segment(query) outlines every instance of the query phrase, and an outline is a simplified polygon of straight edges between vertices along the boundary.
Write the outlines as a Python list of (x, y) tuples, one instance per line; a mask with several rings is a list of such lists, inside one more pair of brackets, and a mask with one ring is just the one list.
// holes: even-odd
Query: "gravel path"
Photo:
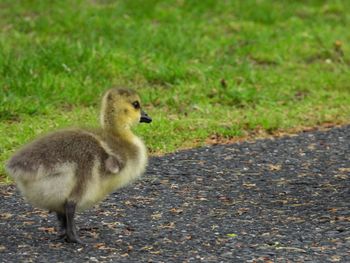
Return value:
[(277, 139), (207, 147), (185, 151), (161, 157), (152, 158), (148, 171), (143, 179), (111, 196), (96, 208), (78, 216), (77, 223), (82, 240), (94, 242), (88, 245), (68, 244), (56, 240), (55, 215), (27, 206), (12, 185), (0, 188), (0, 232), (0, 262), (212, 262), (350, 262), (350, 126), (324, 131), (318, 131)]

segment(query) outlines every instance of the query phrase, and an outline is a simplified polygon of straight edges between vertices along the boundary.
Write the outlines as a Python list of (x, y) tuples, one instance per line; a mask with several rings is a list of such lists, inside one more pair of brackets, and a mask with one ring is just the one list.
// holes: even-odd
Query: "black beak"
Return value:
[(152, 122), (152, 118), (147, 115), (147, 113), (142, 110), (141, 111), (141, 115), (140, 122), (143, 122), (148, 123)]

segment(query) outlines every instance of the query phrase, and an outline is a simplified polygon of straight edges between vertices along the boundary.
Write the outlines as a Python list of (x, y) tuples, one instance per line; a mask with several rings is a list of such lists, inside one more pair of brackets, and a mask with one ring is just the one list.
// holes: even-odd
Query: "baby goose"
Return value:
[(58, 131), (47, 135), (32, 142), (20, 149), (6, 164), (6, 169), (15, 181), (26, 200), (35, 206), (56, 212), (60, 226), (61, 236), (69, 242), (82, 243), (77, 234), (74, 219), (75, 211), (81, 211), (92, 206), (103, 199), (109, 194), (119, 188), (123, 187), (137, 178), (143, 173), (147, 164), (147, 155), (144, 143), (132, 133), (131, 127), (138, 122), (150, 123), (152, 119), (141, 109), (140, 99), (136, 92), (126, 89), (118, 89), (114, 88), (107, 91), (103, 97), (100, 118), (102, 129), (70, 129)]

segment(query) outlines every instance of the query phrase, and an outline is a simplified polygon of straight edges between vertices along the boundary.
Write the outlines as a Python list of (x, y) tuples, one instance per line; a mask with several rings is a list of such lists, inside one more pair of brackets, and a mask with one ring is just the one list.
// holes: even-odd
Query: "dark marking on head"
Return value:
[(113, 96), (110, 92), (107, 96), (107, 100), (110, 101), (113, 99)]
[(130, 97), (131, 96), (135, 96), (137, 94), (134, 90), (122, 88), (118, 88), (120, 89), (117, 89), (117, 93), (122, 96)]

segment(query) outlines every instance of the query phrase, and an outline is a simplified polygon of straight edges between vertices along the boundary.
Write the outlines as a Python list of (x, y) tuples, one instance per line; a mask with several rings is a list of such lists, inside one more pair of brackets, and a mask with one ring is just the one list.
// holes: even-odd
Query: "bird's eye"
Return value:
[(136, 101), (132, 103), (133, 107), (136, 109), (140, 109), (140, 103), (137, 101)]

